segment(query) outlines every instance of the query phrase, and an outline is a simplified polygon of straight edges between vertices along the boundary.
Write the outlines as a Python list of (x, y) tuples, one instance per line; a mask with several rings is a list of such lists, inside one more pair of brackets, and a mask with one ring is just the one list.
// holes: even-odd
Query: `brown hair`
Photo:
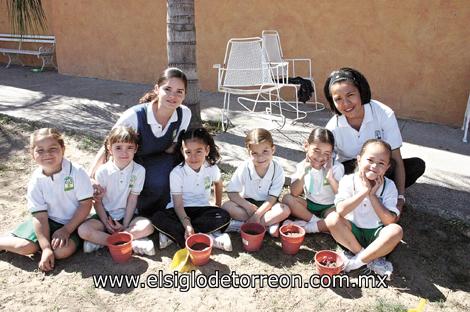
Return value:
[(65, 147), (64, 139), (62, 135), (57, 129), (53, 128), (42, 128), (35, 130), (32, 135), (31, 133), (30, 140), (30, 152), (33, 153), (36, 141), (37, 141), (44, 138), (50, 137), (57, 141), (62, 148), (66, 148)]
[(266, 142), (270, 143), (271, 146), (274, 146), (273, 139), (271, 134), (268, 130), (261, 128), (257, 128), (252, 130), (246, 135), (245, 140), (245, 147), (249, 149), (251, 144), (258, 144)]
[(371, 145), (372, 144), (376, 144), (380, 145), (385, 149), (388, 151), (389, 157), (389, 164), (391, 160), (392, 150), (390, 144), (382, 140), (378, 139), (368, 139), (363, 145), (360, 151), (359, 156), (361, 156), (362, 157), (366, 150), (367, 146)]
[(111, 147), (113, 143), (133, 143), (138, 146), (139, 141), (139, 137), (135, 130), (129, 127), (119, 126), (112, 129), (107, 136), (104, 141), (105, 155), (106, 161), (108, 158), (109, 151), (107, 146)]
[[(164, 70), (160, 75), (156, 83), (156, 86), (160, 87), (161, 85), (165, 83), (171, 78), (178, 78), (182, 80), (184, 84), (185, 90), (187, 90), (187, 86), (188, 82), (187, 78), (183, 71), (182, 71), (178, 68), (172, 67)], [(139, 99), (139, 103), (145, 103), (150, 102), (156, 99), (157, 97), (157, 93), (156, 95), (154, 88), (146, 93)]]
[(311, 132), (307, 140), (308, 144), (311, 144), (317, 142), (329, 144), (333, 147), (334, 147), (335, 142), (333, 133), (329, 130), (323, 127), (317, 126)]

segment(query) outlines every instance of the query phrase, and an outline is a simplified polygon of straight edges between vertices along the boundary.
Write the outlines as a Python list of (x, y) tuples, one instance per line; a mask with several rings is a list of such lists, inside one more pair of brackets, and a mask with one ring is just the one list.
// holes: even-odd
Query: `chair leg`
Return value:
[(470, 116), (466, 116), (464, 120), (465, 127), (464, 128), (464, 136), (462, 141), (465, 143), (468, 143), (467, 138), (468, 130), (470, 122)]

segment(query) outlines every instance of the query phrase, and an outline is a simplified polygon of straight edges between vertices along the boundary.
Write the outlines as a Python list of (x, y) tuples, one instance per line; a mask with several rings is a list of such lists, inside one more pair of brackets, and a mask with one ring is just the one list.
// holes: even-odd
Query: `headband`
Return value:
[(343, 71), (337, 71), (332, 73), (331, 78), (329, 84), (329, 89), (334, 84), (341, 81), (351, 81), (354, 83), (357, 81), (351, 72)]

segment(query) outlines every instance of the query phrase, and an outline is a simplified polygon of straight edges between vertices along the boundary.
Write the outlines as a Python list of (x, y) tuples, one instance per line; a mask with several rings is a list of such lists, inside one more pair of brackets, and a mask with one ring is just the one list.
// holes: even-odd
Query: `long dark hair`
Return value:
[(312, 144), (316, 142), (324, 143), (329, 144), (334, 148), (334, 146), (335, 142), (333, 133), (329, 130), (323, 127), (317, 126), (311, 132), (307, 140), (308, 144)]
[(333, 84), (346, 81), (351, 83), (358, 89), (361, 99), (362, 105), (369, 103), (371, 99), (371, 92), (369, 84), (366, 78), (358, 71), (351, 68), (345, 67), (332, 72), (327, 79), (324, 86), (323, 90), (326, 98), (329, 103), (331, 111), (337, 115), (342, 115), (338, 110), (335, 105), (334, 101), (332, 97), (330, 88)]
[(160, 87), (161, 85), (165, 83), (171, 78), (178, 78), (182, 80), (184, 84), (185, 90), (186, 93), (188, 81), (186, 76), (183, 71), (178, 68), (173, 67), (165, 69), (162, 73), (161, 73), (159, 78), (158, 79), (154, 88), (146, 93), (140, 98), (139, 103), (145, 103), (150, 102), (156, 99), (157, 95), (154, 90), (156, 86)]
[[(182, 147), (182, 143), (191, 140), (198, 140), (202, 143), (209, 146), (209, 153), (206, 157), (206, 161), (211, 165), (215, 165), (221, 157), (219, 153), (217, 145), (216, 145), (212, 136), (206, 129), (201, 127), (202, 128), (191, 128), (185, 131), (183, 131), (179, 137), (177, 147), (179, 151)], [(179, 160), (180, 162), (184, 161), (184, 156), (180, 151), (179, 155), (180, 159)]]

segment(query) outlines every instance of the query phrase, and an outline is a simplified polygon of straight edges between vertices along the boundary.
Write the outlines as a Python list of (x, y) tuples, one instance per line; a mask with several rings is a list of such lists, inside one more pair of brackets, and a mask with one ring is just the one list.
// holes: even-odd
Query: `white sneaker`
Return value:
[(387, 280), (390, 280), (391, 276), (393, 272), (393, 266), (391, 262), (386, 260), (383, 256), (374, 260), (367, 264), (367, 268), (377, 274), (382, 276), (386, 275), (387, 276)]
[(270, 225), (268, 228), (269, 234), (273, 237), (279, 237), (279, 230), (280, 224), (278, 223), (277, 223)]
[(156, 253), (153, 241), (148, 238), (142, 238), (140, 239), (136, 239), (132, 241), (132, 248), (134, 252), (141, 255), (145, 255), (152, 256)]
[(173, 242), (169, 237), (162, 233), (159, 233), (159, 248), (162, 249), (166, 248), (167, 247), (173, 243)]
[(229, 224), (225, 232), (240, 232), (240, 230), (241, 226), (245, 223), (243, 221), (235, 220), (232, 219)]
[(98, 250), (103, 247), (105, 246), (88, 241), (84, 241), (83, 248), (84, 253), (90, 253)]
[(230, 251), (229, 252), (233, 250), (231, 241), (230, 237), (227, 233), (223, 233), (223, 235), (220, 231), (219, 231), (209, 234), (213, 239), (213, 247), (226, 251)]

